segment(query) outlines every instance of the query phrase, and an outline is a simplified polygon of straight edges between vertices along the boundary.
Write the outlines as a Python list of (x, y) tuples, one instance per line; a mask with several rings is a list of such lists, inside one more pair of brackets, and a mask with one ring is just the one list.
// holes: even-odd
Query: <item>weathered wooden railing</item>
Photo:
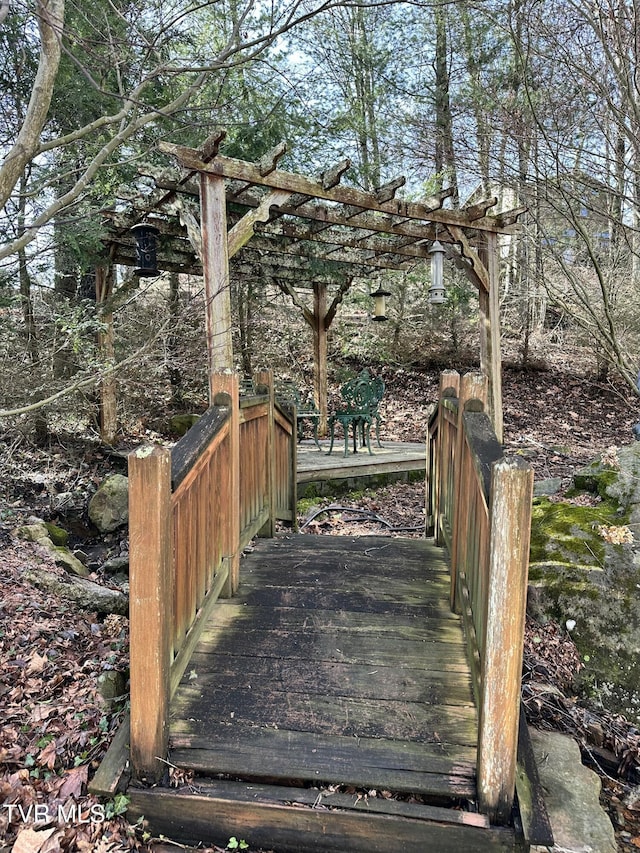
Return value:
[(487, 380), (479, 374), (460, 375), (449, 370), (441, 375), (439, 406), (429, 424), (429, 458), (431, 462), (427, 511), (438, 541), (447, 546), (451, 560), (451, 605), (463, 615), (479, 717), (478, 761), (478, 791), (480, 810), (496, 822), (508, 822), (514, 797), (529, 548), (533, 474), (531, 467), (519, 458), (506, 458), (485, 410), (487, 395)]
[(165, 771), (169, 700), (182, 677), (207, 616), (218, 597), (228, 597), (236, 591), (239, 580), (239, 559), (241, 551), (255, 534), (273, 535), (276, 517), (294, 522), (296, 494), (295, 465), (296, 442), (294, 422), (274, 402), (272, 375), (265, 371), (257, 377), (260, 393), (248, 398), (239, 398), (237, 376), (227, 372), (216, 377), (217, 394), (212, 407), (171, 451), (162, 447), (141, 447), (129, 455), (130, 623), (131, 690), (130, 751), (133, 773), (140, 779), (157, 780)]

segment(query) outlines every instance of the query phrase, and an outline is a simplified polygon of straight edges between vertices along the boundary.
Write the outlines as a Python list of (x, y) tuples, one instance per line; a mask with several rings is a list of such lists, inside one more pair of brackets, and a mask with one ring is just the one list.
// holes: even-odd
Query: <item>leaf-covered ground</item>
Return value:
[[(107, 582), (98, 569), (104, 558), (126, 551), (126, 539), (113, 536), (97, 541), (90, 538), (83, 511), (88, 497), (108, 471), (124, 471), (122, 459), (107, 455), (96, 443), (60, 434), (48, 449), (37, 448), (17, 433), (0, 436), (1, 555), (0, 592), (0, 850), (34, 853), (168, 849), (160, 840), (153, 843), (119, 816), (126, 801), (99, 802), (86, 794), (86, 785), (121, 718), (124, 701), (106, 702), (100, 694), (99, 683), (127, 670), (127, 621), (121, 617), (98, 618), (95, 614), (78, 611), (51, 593), (43, 593), (25, 579), (25, 571), (40, 564), (59, 572), (39, 547), (16, 539), (10, 532), (17, 523), (33, 515), (71, 526), (72, 540), (98, 581)], [(529, 374), (507, 369), (504, 384), (506, 445), (531, 460), (538, 478), (561, 477), (566, 483), (574, 470), (612, 445), (628, 444), (640, 407), (623, 387), (557, 371)], [(634, 774), (638, 766), (638, 732), (621, 718), (594, 714), (573, 700), (573, 676), (580, 662), (564, 627), (528, 625), (524, 695), (532, 720), (539, 726), (558, 727), (572, 733), (613, 778), (603, 775), (609, 809), (616, 824), (621, 851), (640, 848), (639, 803), (633, 796)], [(302, 519), (306, 532), (419, 536), (424, 524), (424, 486), (398, 485), (338, 502), (340, 508), (308, 507)], [(385, 370), (384, 439), (423, 440), (426, 418), (436, 399), (438, 372)], [(623, 759), (621, 777), (613, 777), (610, 763)], [(229, 849), (241, 849), (242, 826)], [(131, 446), (146, 436), (129, 436)]]

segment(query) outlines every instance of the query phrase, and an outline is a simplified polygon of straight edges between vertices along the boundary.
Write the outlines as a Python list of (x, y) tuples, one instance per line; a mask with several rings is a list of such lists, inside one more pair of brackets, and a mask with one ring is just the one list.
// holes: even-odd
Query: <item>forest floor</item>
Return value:
[[(60, 571), (38, 547), (16, 539), (11, 530), (31, 515), (64, 524), (74, 517), (71, 533), (98, 581), (104, 582), (98, 566), (106, 557), (127, 553), (128, 541), (118, 533), (93, 540), (84, 515), (87, 498), (108, 472), (125, 472), (123, 460), (105, 451), (94, 441), (59, 434), (47, 448), (38, 448), (17, 433), (0, 437), (0, 545), (3, 570), (0, 579), (0, 852), (41, 853), (138, 849), (177, 850), (161, 840), (152, 841), (122, 817), (127, 800), (120, 796), (105, 804), (86, 794), (86, 784), (102, 756), (124, 712), (125, 698), (108, 703), (100, 696), (99, 683), (107, 673), (127, 673), (127, 620), (123, 617), (98, 618), (95, 613), (82, 612), (25, 580), (26, 569), (44, 565), (49, 571)], [(531, 461), (538, 479), (559, 477), (567, 487), (573, 472), (612, 445), (622, 446), (632, 441), (631, 426), (640, 419), (640, 405), (622, 385), (574, 375), (563, 367), (534, 373), (504, 370), (505, 444)], [(573, 682), (581, 661), (564, 626), (527, 624), (524, 692), (532, 724), (567, 731), (580, 742), (586, 762), (597, 769), (603, 781), (603, 802), (613, 820), (620, 851), (640, 850), (640, 736), (636, 727), (603, 709), (594, 709), (574, 696)], [(388, 526), (419, 527), (424, 523), (424, 486), (395, 485), (339, 503), (370, 511), (368, 520), (347, 510), (308, 514), (300, 520), (307, 533), (349, 534), (384, 533)], [(388, 370), (383, 371), (387, 387), (384, 435), (387, 440), (424, 440), (426, 414), (436, 400), (437, 372)], [(226, 849), (242, 849), (242, 827), (238, 827), (238, 837)], [(127, 436), (131, 447), (150, 435)], [(399, 535), (421, 535), (405, 530)]]

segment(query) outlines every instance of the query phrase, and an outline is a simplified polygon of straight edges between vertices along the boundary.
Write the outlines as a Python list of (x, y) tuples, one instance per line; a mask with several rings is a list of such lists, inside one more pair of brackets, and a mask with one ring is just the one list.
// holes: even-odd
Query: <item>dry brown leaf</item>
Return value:
[(30, 658), (25, 671), (27, 675), (37, 674), (42, 673), (48, 662), (47, 656), (42, 656), (36, 651), (34, 651)]
[(42, 749), (38, 756), (37, 763), (42, 767), (46, 767), (51, 770), (53, 770), (56, 761), (57, 747), (58, 746), (57, 742), (54, 738)]
[(87, 781), (88, 775), (88, 765), (84, 765), (71, 769), (66, 772), (64, 780), (59, 790), (58, 794), (61, 800), (66, 800), (70, 797), (77, 799), (82, 793), (83, 788)]
[(43, 721), (53, 714), (57, 710), (54, 706), (42, 703), (35, 706), (31, 713), (31, 721), (35, 723)]
[(23, 827), (20, 831), (14, 844), (12, 853), (40, 853), (48, 839), (57, 831), (55, 827), (37, 831), (30, 827)]

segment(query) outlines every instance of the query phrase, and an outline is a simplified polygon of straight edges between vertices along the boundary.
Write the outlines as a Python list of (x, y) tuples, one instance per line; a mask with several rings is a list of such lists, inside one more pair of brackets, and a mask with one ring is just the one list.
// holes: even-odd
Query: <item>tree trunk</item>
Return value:
[[(37, 375), (40, 384), (43, 379), (40, 361), (40, 353), (31, 290), (31, 279), (29, 273), (25, 248), (21, 248), (18, 253), (20, 292), (20, 297), (24, 326), (24, 331), (27, 355), (32, 368), (34, 380)], [(34, 425), (36, 440), (40, 443), (44, 443), (49, 435), (47, 420), (44, 411), (41, 407), (35, 411), (34, 420)], [(26, 191), (26, 183), (24, 175), (21, 180), (20, 206), (18, 216), (18, 232), (22, 233), (25, 227)], [(38, 392), (43, 395), (42, 389)]]
[(450, 94), (449, 58), (448, 53), (446, 7), (439, 4), (434, 10), (436, 27), (435, 66), (435, 105), (436, 117), (435, 140), (435, 166), (440, 190), (446, 186), (453, 188), (452, 203), (456, 209), (459, 205), (456, 162), (453, 140), (453, 122), (451, 109)]
[(173, 405), (179, 408), (183, 406), (182, 376), (179, 364), (179, 357), (178, 336), (176, 332), (180, 318), (179, 283), (179, 273), (171, 272), (169, 279), (169, 310), (171, 330), (167, 340), (167, 348), (169, 360), (168, 369), (171, 392), (171, 401)]

